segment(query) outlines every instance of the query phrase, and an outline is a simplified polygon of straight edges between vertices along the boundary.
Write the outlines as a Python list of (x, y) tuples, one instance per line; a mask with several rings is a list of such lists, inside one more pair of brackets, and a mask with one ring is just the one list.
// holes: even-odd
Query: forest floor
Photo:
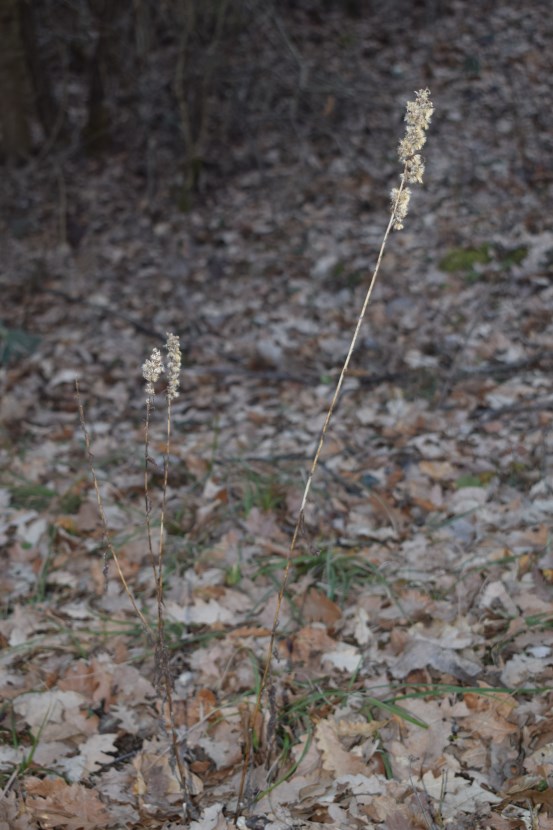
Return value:
[[(329, 91), (316, 136), (305, 122), (261, 130), (256, 138), (257, 169), (247, 164), (245, 144), (226, 148), (230, 172), (185, 214), (175, 205), (175, 161), (162, 145), (147, 188), (133, 149), (120, 149), (102, 160), (62, 159), (8, 172), (2, 216), (0, 535), (2, 567), (0, 773), (0, 827), (12, 830), (92, 830), (96, 828), (233, 829), (248, 717), (266, 654), (278, 590), (309, 467), (388, 221), (389, 191), (400, 179), (396, 153), (405, 105), (415, 89), (429, 86), (436, 109), (427, 139), (425, 186), (416, 188), (405, 229), (393, 235), (315, 478), (279, 626), (269, 696), (238, 828), (553, 829), (553, 392), (552, 71), (553, 25), (548, 3), (512, 1), (472, 17), (462, 2), (411, 32), (405, 21), (301, 20), (303, 58), (350, 84), (356, 107), (340, 109)], [(183, 819), (150, 645), (112, 566), (104, 579), (103, 537), (74, 396), (78, 377), (107, 519), (125, 575), (146, 617), (155, 621), (155, 593), (145, 536), (143, 473), (145, 401), (141, 365), (169, 330), (180, 336), (183, 353), (182, 392), (174, 405), (166, 526), (166, 616), (176, 724), (185, 742), (197, 816)], [(165, 439), (162, 395), (151, 424), (151, 497), (157, 515)]]

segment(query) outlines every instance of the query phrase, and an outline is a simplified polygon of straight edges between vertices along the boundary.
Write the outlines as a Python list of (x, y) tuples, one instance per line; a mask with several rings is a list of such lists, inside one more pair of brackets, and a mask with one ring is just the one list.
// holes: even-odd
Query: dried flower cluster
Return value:
[(163, 364), (160, 352), (158, 348), (154, 348), (150, 358), (144, 362), (142, 370), (143, 376), (147, 383), (145, 389), (147, 397), (153, 397), (155, 394), (155, 390), (154, 386), (163, 371)]
[(426, 141), (426, 131), (430, 123), (434, 108), (430, 98), (430, 92), (427, 88), (416, 92), (416, 99), (407, 103), (405, 119), (407, 125), (405, 135), (400, 142), (398, 150), (399, 159), (404, 165), (404, 170), (402, 175), (402, 187), (392, 189), (391, 195), (392, 203), (393, 226), (394, 230), (401, 230), (407, 214), (411, 192), (409, 188), (403, 186), (404, 182), (413, 183), (422, 183), (425, 168), (423, 160), (419, 153)]
[(181, 360), (181, 354), (179, 338), (171, 333), (167, 333), (166, 338), (166, 349), (168, 353), (167, 358), (167, 370), (168, 384), (166, 394), (169, 401), (179, 396)]
[(155, 394), (155, 384), (163, 372), (166, 372), (168, 381), (167, 385), (166, 394), (167, 400), (170, 401), (177, 397), (179, 393), (181, 361), (181, 352), (179, 338), (175, 335), (171, 333), (166, 333), (167, 365), (165, 369), (159, 348), (154, 348), (149, 359), (144, 362), (142, 369), (143, 377), (146, 381), (145, 391), (148, 398), (153, 398)]

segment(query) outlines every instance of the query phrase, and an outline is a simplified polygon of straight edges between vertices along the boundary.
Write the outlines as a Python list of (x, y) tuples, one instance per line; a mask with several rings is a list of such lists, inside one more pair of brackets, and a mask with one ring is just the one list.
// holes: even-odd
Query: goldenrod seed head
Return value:
[(419, 154), (416, 154), (408, 159), (405, 166), (405, 180), (410, 183), (422, 183), (425, 167), (423, 160)]
[(393, 223), (392, 226), (394, 230), (400, 230), (404, 227), (403, 223), (407, 215), (411, 192), (409, 188), (404, 188), (401, 192), (399, 188), (393, 188), (391, 192), (392, 210)]
[(179, 338), (171, 333), (166, 333), (166, 348), (168, 353), (167, 360), (167, 376), (168, 380), (166, 396), (169, 402), (179, 395), (181, 361), (181, 352)]
[(155, 393), (154, 385), (163, 371), (163, 364), (160, 351), (158, 348), (154, 348), (149, 359), (144, 362), (142, 369), (143, 378), (147, 381), (145, 389), (147, 397), (153, 397)]
[(418, 126), (407, 126), (404, 138), (400, 141), (398, 153), (400, 161), (404, 162), (413, 155), (417, 153), (424, 145), (426, 141), (426, 137), (424, 129)]
[(434, 109), (433, 105), (430, 99), (430, 89), (424, 89), (416, 92), (416, 101), (407, 102), (405, 120), (408, 125), (418, 127), (426, 131), (429, 126)]
[[(407, 103), (406, 108), (405, 120), (407, 124), (404, 137), (400, 141), (398, 149), (398, 156), (404, 167), (402, 178), (402, 183), (422, 183), (425, 168), (424, 163), (419, 153), (426, 141), (426, 131), (430, 123), (434, 108), (430, 98), (430, 92), (427, 88), (415, 92), (416, 99)], [(392, 227), (396, 230), (402, 230), (403, 222), (407, 214), (410, 197), (410, 188), (394, 188), (391, 193), (392, 203)]]
[[(426, 89), (415, 92), (416, 100), (407, 102), (405, 118), (407, 125), (404, 138), (400, 142), (398, 152), (399, 158), (402, 163), (406, 162), (413, 156), (424, 146), (426, 139), (425, 131), (428, 129), (434, 109), (433, 105), (430, 99), (430, 91)], [(412, 179), (412, 181), (419, 181), (419, 179)]]

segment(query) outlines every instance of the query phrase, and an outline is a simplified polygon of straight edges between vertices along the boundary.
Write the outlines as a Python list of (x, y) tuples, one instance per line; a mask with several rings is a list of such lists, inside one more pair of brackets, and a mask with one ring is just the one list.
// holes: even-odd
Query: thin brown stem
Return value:
[(148, 472), (150, 460), (150, 426), (152, 406), (152, 398), (148, 397), (146, 403), (146, 416), (144, 432), (144, 487), (145, 513), (147, 536), (147, 543), (157, 592), (158, 577), (158, 573), (155, 554), (153, 548), (151, 508), (151, 500), (149, 486), (149, 476)]
[(164, 616), (163, 612), (164, 594), (163, 569), (163, 561), (165, 548), (164, 541), (165, 520), (167, 493), (169, 469), (169, 460), (171, 436), (171, 399), (167, 398), (167, 405), (166, 434), (166, 445), (164, 457), (164, 473), (162, 491), (162, 501), (160, 515), (160, 534), (158, 552), (157, 571), (156, 590), (158, 617), (158, 647), (161, 654), (164, 650)]
[(167, 709), (167, 730), (170, 735), (173, 753), (183, 794), (183, 799), (188, 817), (194, 817), (195, 809), (191, 798), (192, 790), (188, 772), (183, 762), (179, 744), (179, 738), (175, 722), (174, 707), (172, 687), (172, 679), (165, 639), (164, 595), (163, 562), (165, 549), (164, 535), (169, 469), (169, 462), (171, 442), (171, 397), (167, 395), (166, 444), (164, 456), (164, 472), (162, 490), (162, 501), (160, 515), (160, 535), (158, 553), (156, 585), (156, 596), (158, 619), (156, 653), (157, 670), (164, 690)]

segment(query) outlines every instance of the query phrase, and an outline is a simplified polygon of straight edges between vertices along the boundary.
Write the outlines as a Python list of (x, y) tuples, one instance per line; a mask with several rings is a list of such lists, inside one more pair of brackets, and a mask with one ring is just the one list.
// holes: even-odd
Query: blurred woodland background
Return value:
[[(145, 152), (160, 127), (182, 139), (182, 159), (191, 187), (197, 186), (203, 164), (224, 169), (224, 163), (214, 161), (221, 147), (283, 120), (295, 126), (311, 117), (311, 129), (328, 130), (330, 115), (336, 120), (346, 102), (364, 101), (355, 85), (364, 79), (354, 74), (357, 45), (351, 34), (328, 31), (329, 22), (370, 20), (374, 25), (375, 42), (367, 45), (360, 55), (369, 61), (373, 50), (390, 38), (389, 25), (403, 19), (416, 29), (431, 24), (437, 15), (447, 13), (448, 0), (392, 0), (383, 7), (372, 0), (282, 0), (167, 0), (157, 3), (146, 0), (77, 0), (70, 2), (6, 0), (2, 7), (0, 83), (3, 98), (1, 148), (4, 159), (24, 159), (34, 152), (62, 146), (76, 151), (80, 144), (90, 153), (116, 148), (125, 142), (125, 128), (140, 137)], [(349, 75), (341, 78), (327, 46), (332, 45), (336, 53), (350, 53)], [(318, 60), (307, 60), (298, 47), (305, 38), (322, 47)]]
[[(164, 172), (170, 175), (178, 208), (189, 211), (197, 195), (237, 174), (271, 167), (283, 152), (305, 165), (324, 164), (328, 157), (359, 155), (360, 137), (376, 178), (383, 162), (378, 130), (388, 127), (398, 92), (443, 82), (458, 99), (453, 119), (465, 119), (460, 102), (473, 111), (485, 94), (486, 121), (501, 134), (488, 141), (498, 149), (501, 138), (508, 136), (516, 175), (535, 185), (550, 177), (551, 138), (547, 136), (548, 107), (524, 76), (529, 70), (532, 82), (548, 64), (551, 42), (547, 12), (540, 18), (541, 2), (500, 4), (490, 0), (475, 5), (461, 0), (233, 0), (64, 0), (4, 0), (0, 14), (0, 158), (11, 164), (48, 160), (59, 182), (61, 165), (92, 157), (125, 156), (125, 165), (143, 184), (143, 191), (150, 204)], [(455, 187), (473, 183), (475, 161), (469, 134), (465, 135), (466, 152), (448, 161)], [(67, 231), (70, 244), (84, 231), (70, 216)], [(454, 81), (461, 83), (461, 90), (450, 89)], [(447, 68), (456, 70), (446, 81)]]
[[(55, 153), (95, 155), (135, 151), (138, 168), (150, 197), (154, 189), (161, 148), (170, 152), (180, 208), (188, 210), (196, 193), (229, 174), (265, 164), (264, 153), (259, 138), (267, 131), (285, 132), (291, 154), (305, 152), (304, 139), (339, 141), (337, 127), (347, 116), (367, 119), (380, 104), (370, 64), (379, 47), (392, 39), (391, 27), (404, 18), (416, 30), (431, 24), (437, 15), (447, 13), (447, 2), (436, 0), (391, 0), (383, 5), (370, 0), (312, 0), (308, 2), (265, 0), (117, 0), (77, 0), (73, 2), (4, 0), (0, 32), (0, 92), (2, 97), (0, 151), (4, 160), (18, 162)], [(355, 20), (370, 23), (374, 36), (365, 44), (355, 34)]]

